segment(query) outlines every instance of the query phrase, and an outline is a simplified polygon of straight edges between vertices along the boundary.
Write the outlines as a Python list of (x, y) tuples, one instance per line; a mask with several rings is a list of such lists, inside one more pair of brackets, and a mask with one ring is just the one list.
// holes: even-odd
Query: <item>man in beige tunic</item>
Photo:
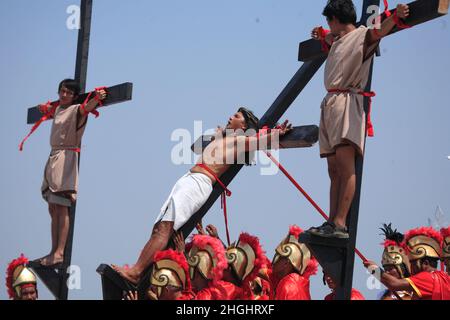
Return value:
[(79, 85), (75, 80), (67, 79), (60, 83), (58, 92), (59, 96), (59, 105), (50, 110), (39, 109), (44, 113), (50, 113), (53, 118), (50, 140), (51, 152), (44, 170), (44, 177), (41, 189), (43, 197), (48, 203), (51, 220), (51, 227), (52, 249), (48, 255), (38, 260), (44, 266), (56, 267), (63, 263), (65, 247), (69, 229), (69, 209), (76, 199), (78, 187), (78, 156), (80, 151), (82, 138), (86, 125), (89, 113), (95, 109), (100, 101), (106, 97), (106, 93), (103, 89), (96, 92), (96, 97), (85, 104), (73, 104), (80, 91)]
[(364, 97), (373, 94), (364, 92), (368, 79), (370, 68), (374, 54), (381, 38), (389, 34), (399, 19), (405, 19), (409, 14), (409, 9), (407, 5), (398, 5), (395, 14), (385, 19), (381, 24), (381, 29), (369, 29), (364, 26), (356, 27), (356, 12), (352, 0), (329, 0), (323, 12), (331, 29), (328, 33), (321, 27), (314, 28), (311, 35), (314, 39), (322, 41), (322, 45), (329, 53), (325, 68), (325, 86), (328, 92), (321, 104), (321, 115), (319, 140), (321, 157), (327, 158), (329, 175), (331, 180), (330, 195), (330, 219), (320, 227), (312, 228), (307, 231), (318, 236), (327, 237), (348, 238), (349, 234), (346, 226), (346, 219), (354, 196), (356, 183), (355, 166), (355, 160), (358, 155), (363, 156), (366, 132), (371, 130), (371, 123), (367, 122), (363, 101)]

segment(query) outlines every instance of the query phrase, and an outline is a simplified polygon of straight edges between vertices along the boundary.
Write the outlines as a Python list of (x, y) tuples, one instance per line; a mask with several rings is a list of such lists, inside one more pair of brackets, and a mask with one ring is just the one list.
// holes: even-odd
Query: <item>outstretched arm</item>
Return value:
[(331, 46), (333, 42), (334, 38), (332, 34), (329, 32), (325, 34), (324, 35), (324, 31), (323, 27), (319, 26), (317, 26), (312, 30), (311, 35), (312, 38), (319, 41), (324, 40), (327, 44)]
[(107, 95), (106, 91), (102, 89), (103, 90), (98, 90), (94, 93), (96, 94), (94, 98), (94, 99), (89, 100), (84, 108), (80, 108), (80, 114), (83, 116), (87, 115), (97, 107), (99, 103), (99, 101), (101, 101), (105, 99)]
[[(382, 272), (379, 280), (390, 290), (393, 291), (412, 291), (413, 289), (408, 281), (404, 279), (399, 279), (385, 272)], [(381, 269), (372, 261), (365, 261), (364, 264), (366, 268), (371, 268), (372, 270)]]
[[(367, 46), (371, 46), (384, 37), (390, 33), (394, 27), (395, 27), (396, 23), (394, 19), (394, 15), (391, 15), (382, 22), (379, 30), (373, 29), (369, 30), (368, 38), (366, 44)], [(406, 19), (410, 14), (409, 10), (409, 6), (405, 4), (399, 4), (396, 9), (397, 14), (398, 18), (402, 19)]]
[[(245, 144), (245, 148), (246, 152), (249, 152), (259, 150), (267, 150), (272, 148), (274, 142), (279, 141), (279, 138), (283, 136), (287, 133), (292, 130), (292, 124), (287, 120), (278, 128), (270, 130), (270, 133), (265, 133), (250, 137), (246, 137)], [(280, 146), (275, 146), (278, 147)]]

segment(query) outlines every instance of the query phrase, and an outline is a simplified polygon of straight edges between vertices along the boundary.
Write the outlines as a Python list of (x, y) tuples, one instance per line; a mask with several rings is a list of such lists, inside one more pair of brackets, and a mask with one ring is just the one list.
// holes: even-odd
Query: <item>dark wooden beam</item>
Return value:
[[(405, 21), (406, 25), (415, 26), (437, 18), (447, 14), (450, 0), (418, 0), (408, 4), (410, 7), (410, 16)], [(320, 41), (310, 39), (299, 43), (299, 51), (298, 60), (304, 62), (322, 57), (326, 57), (328, 55), (323, 52)], [(395, 26), (389, 35), (405, 29), (400, 29)], [(362, 24), (366, 25), (368, 16), (366, 15), (358, 25)], [(391, 14), (395, 9), (391, 10)]]
[(92, 0), (81, 0), (80, 17), (80, 27), (78, 35), (77, 55), (76, 60), (75, 75), (75, 79), (79, 82), (81, 90), (80, 92), (84, 93), (86, 89), (87, 74), (89, 51), (90, 37), (92, 14)]
[(61, 300), (68, 299), (64, 297), (64, 290), (62, 286), (63, 282), (62, 280), (64, 276), (66, 271), (66, 267), (61, 267), (60, 269), (56, 269), (45, 267), (35, 262), (32, 261), (27, 264), (41, 280), (48, 289), (53, 295), (56, 299)]
[[(117, 85), (107, 88), (108, 96), (103, 102), (103, 106), (109, 106), (115, 104), (121, 103), (132, 99), (132, 94), (133, 84), (128, 82), (121, 84)], [(39, 105), (28, 109), (27, 122), (29, 124), (33, 124), (39, 120), (43, 115), (39, 110)], [(85, 93), (80, 95), (76, 101), (76, 103), (83, 103), (89, 93)], [(57, 101), (51, 102), (56, 103)]]

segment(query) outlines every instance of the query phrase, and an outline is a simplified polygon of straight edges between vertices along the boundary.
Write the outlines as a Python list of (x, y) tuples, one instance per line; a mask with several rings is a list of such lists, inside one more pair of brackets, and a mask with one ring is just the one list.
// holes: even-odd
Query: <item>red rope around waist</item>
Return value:
[(372, 91), (368, 92), (361, 91), (357, 92), (352, 91), (347, 89), (330, 89), (329, 88), (328, 93), (343, 93), (358, 94), (368, 98), (369, 99), (367, 117), (367, 122), (366, 131), (369, 137), (373, 137), (374, 135), (374, 128), (371, 119), (371, 115), (372, 97), (376, 97), (376, 93)]
[(232, 194), (231, 192), (219, 178), (214, 171), (212, 171), (209, 167), (204, 164), (197, 164), (198, 167), (202, 168), (212, 175), (215, 179), (218, 184), (222, 187), (223, 191), (221, 195), (221, 206), (223, 210), (224, 214), (225, 225), (226, 229), (226, 233), (228, 245), (230, 245), (230, 238), (228, 224), (227, 210), (226, 201), (226, 197), (230, 197)]

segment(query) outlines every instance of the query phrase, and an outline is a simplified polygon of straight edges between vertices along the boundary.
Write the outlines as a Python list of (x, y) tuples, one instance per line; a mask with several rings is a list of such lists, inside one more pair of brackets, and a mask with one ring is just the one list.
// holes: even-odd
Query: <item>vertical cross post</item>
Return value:
[[(81, 0), (80, 17), (80, 22), (78, 38), (76, 63), (75, 72), (75, 80), (79, 82), (80, 88), (80, 94), (84, 93), (86, 89), (89, 48), (91, 24), (92, 12), (92, 0)], [(61, 279), (62, 283), (60, 285), (60, 300), (68, 300), (68, 281), (70, 276), (67, 272), (67, 268), (71, 266), (72, 250), (75, 224), (76, 202), (72, 204), (69, 213), (69, 230), (64, 256), (64, 275)], [(80, 164), (81, 152), (78, 158), (78, 168), (80, 168)]]

